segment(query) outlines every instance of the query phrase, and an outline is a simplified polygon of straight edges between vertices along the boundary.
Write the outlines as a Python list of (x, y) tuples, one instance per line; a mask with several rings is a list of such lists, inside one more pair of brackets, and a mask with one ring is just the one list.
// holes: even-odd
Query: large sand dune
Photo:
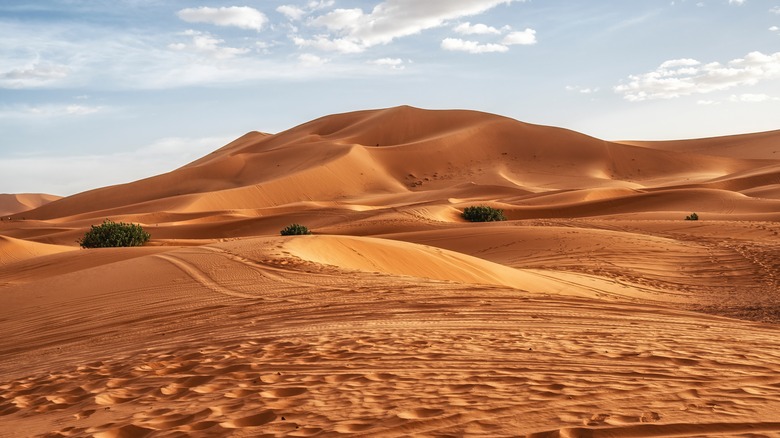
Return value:
[[(59, 199), (3, 197), (0, 242), (0, 437), (55, 436), (129, 437), (164, 436), (618, 436), (780, 436), (780, 188), (780, 131), (718, 138), (667, 142), (608, 142), (560, 128), (532, 125), (486, 113), (395, 108), (326, 116), (278, 134), (250, 133), (190, 164), (163, 175)], [(143, 248), (82, 250), (74, 243), (88, 228), (104, 219), (141, 223), (153, 239)], [(481, 203), (504, 209), (508, 222), (473, 224), (460, 219), (462, 208)], [(294, 221), (309, 226), (315, 236), (280, 237), (279, 230)], [(700, 221), (682, 220), (695, 210)]]

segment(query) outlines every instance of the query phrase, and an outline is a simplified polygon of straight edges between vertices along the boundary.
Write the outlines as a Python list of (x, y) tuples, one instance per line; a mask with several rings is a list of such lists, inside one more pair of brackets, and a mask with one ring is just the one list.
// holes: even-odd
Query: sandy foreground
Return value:
[[(324, 117), (276, 135), (251, 133), (201, 159), (165, 175), (61, 198), (32, 195), (0, 197), (0, 278), (0, 437), (56, 436), (113, 437), (235, 436), (514, 436), (549, 437), (780, 436), (780, 142), (780, 132), (673, 142), (607, 142), (572, 132), (469, 111), (430, 111), (401, 107)], [(138, 248), (81, 250), (74, 241), (104, 219), (139, 223), (153, 235), (149, 245)], [(509, 222), (469, 224), (458, 216), (464, 207), (481, 203), (504, 209)], [(293, 221), (307, 225), (316, 235), (280, 237), (278, 231)], [(695, 210), (700, 221), (682, 220)], [(19, 210), (20, 198), (32, 209)]]

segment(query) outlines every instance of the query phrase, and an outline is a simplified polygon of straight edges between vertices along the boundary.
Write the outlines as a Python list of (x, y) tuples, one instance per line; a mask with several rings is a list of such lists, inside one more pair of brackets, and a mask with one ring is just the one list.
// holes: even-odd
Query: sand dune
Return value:
[(19, 213), (39, 207), (45, 204), (61, 198), (58, 196), (46, 194), (0, 194), (0, 216), (7, 216)]
[(467, 183), (483, 186), (498, 186), (534, 193), (562, 190), (614, 187), (632, 188), (667, 187), (684, 180), (687, 185), (727, 179), (730, 174), (756, 169), (758, 161), (640, 147), (603, 141), (564, 129), (527, 124), (495, 115), (466, 111), (427, 111), (409, 107), (395, 108), (328, 116), (275, 135), (249, 134), (206, 157), (167, 174), (132, 183), (85, 192), (47, 205), (27, 213), (30, 218), (52, 220), (58, 218), (78, 219), (157, 212), (207, 212), (224, 210), (268, 208), (298, 202), (339, 202), (343, 204), (359, 204), (368, 195), (393, 195), (435, 191)]
[[(717, 138), (663, 142), (609, 142), (560, 128), (534, 125), (491, 114), (460, 110), (430, 111), (405, 106), (325, 116), (277, 134), (251, 132), (208, 155), (167, 174), (58, 199), (41, 195), (3, 195), (0, 205), (0, 345), (0, 436), (118, 437), (229, 436), (514, 436), (549, 437), (780, 436), (780, 347), (776, 334), (780, 316), (780, 161), (776, 154), (780, 131)], [(145, 247), (82, 250), (74, 243), (90, 226), (108, 219), (141, 224), (153, 237)], [(503, 209), (509, 222), (466, 223), (460, 211), (477, 203)], [(279, 230), (292, 222), (307, 225), (316, 235), (280, 237)], [(682, 220), (695, 211), (700, 221)]]
[(621, 143), (641, 146), (653, 149), (659, 149), (677, 151), (684, 151), (726, 157), (761, 159), (778, 160), (777, 155), (780, 151), (780, 145), (776, 142), (780, 131), (770, 131), (758, 133), (717, 137), (715, 138), (694, 139), (670, 141), (622, 141)]
[(55, 254), (74, 250), (76, 248), (65, 246), (53, 245), (31, 242), (0, 235), (0, 265), (38, 257), (51, 254)]

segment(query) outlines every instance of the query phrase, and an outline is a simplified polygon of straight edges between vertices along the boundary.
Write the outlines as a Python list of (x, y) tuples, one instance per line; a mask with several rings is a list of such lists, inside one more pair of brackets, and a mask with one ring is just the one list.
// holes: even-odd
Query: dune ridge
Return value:
[(250, 133), (204, 158), (169, 173), (132, 183), (85, 192), (41, 207), (27, 213), (33, 219), (93, 218), (97, 215), (129, 215), (153, 212), (205, 212), (236, 209), (257, 209), (309, 201), (360, 205), (363, 197), (428, 192), (461, 184), (493, 185), (535, 193), (546, 193), (569, 190), (592, 190), (604, 187), (640, 189), (672, 189), (683, 180), (688, 187), (702, 187), (714, 181), (729, 181), (730, 175), (756, 169), (760, 164), (771, 165), (771, 161), (717, 156), (696, 152), (646, 148), (623, 143), (611, 143), (560, 128), (532, 125), (499, 116), (469, 111), (426, 111), (409, 106), (328, 116), (275, 135)]
[[(57, 199), (43, 195), (2, 195), (0, 202), (0, 255), (0, 437), (359, 436), (490, 436), (565, 437), (780, 436), (780, 346), (776, 335), (780, 314), (780, 159), (775, 154), (780, 131), (716, 138), (664, 142), (606, 141), (561, 128), (533, 125), (496, 115), (464, 110), (431, 111), (404, 106), (324, 116), (277, 134), (251, 132), (201, 158), (165, 174)], [(145, 247), (80, 250), (76, 240), (104, 218), (141, 224), (153, 237)], [(480, 204), (501, 208), (509, 221), (469, 224), (460, 215), (465, 207)], [(279, 236), (279, 230), (292, 223), (305, 224), (315, 235)], [(683, 220), (696, 211), (699, 221)]]
[(7, 216), (19, 213), (39, 207), (47, 203), (60, 199), (62, 198), (59, 196), (47, 194), (38, 194), (27, 193), (23, 194), (0, 194), (0, 216)]

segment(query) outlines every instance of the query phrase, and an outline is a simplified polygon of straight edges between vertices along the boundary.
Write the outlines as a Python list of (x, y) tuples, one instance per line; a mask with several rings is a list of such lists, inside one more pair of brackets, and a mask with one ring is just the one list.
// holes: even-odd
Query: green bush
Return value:
[(487, 206), (472, 206), (464, 209), (462, 216), (465, 220), (472, 222), (481, 222), (504, 221), (507, 219), (503, 214), (503, 210), (497, 209)]
[(145, 232), (141, 226), (136, 224), (116, 223), (107, 219), (102, 224), (97, 226), (93, 225), (89, 231), (77, 242), (83, 248), (127, 247), (134, 246), (140, 246), (147, 242), (151, 237), (149, 233)]
[(291, 224), (280, 231), (281, 236), (296, 235), (307, 235), (311, 234), (307, 227), (299, 224)]
[(695, 221), (699, 219), (699, 217), (695, 212), (688, 216), (686, 216), (685, 220), (691, 220)]

